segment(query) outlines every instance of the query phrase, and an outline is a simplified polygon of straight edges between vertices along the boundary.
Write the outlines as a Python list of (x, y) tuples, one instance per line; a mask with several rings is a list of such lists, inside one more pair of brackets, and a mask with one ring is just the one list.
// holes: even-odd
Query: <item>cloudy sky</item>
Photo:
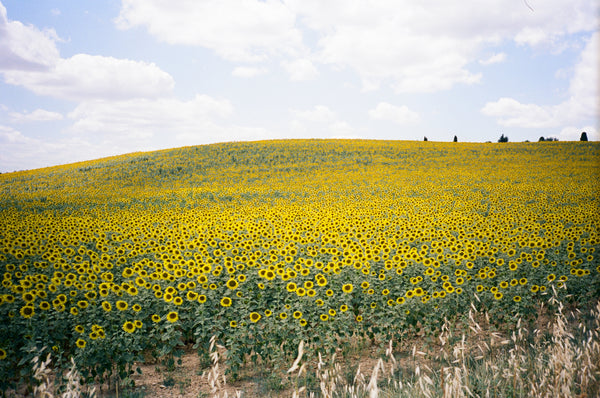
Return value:
[(124, 153), (219, 142), (284, 138), (358, 138), (451, 141), (455, 134), (460, 141), (496, 141), (502, 133), (512, 141), (536, 140), (541, 136), (576, 141), (584, 130), (592, 140), (600, 140), (599, 103), (600, 3), (595, 0), (419, 0), (187, 0), (183, 1), (139, 0), (74, 1), (70, 0), (0, 0), (0, 172), (37, 168)]

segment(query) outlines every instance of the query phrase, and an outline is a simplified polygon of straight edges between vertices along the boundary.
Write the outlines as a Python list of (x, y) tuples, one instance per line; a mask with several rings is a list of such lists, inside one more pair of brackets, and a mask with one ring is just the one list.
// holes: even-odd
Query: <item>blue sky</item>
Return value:
[(167, 2), (159, 0), (60, 1), (42, 0), (0, 0), (0, 172), (37, 168), (131, 152), (219, 142), (289, 138), (352, 138), (451, 141), (455, 134), (460, 141), (495, 142), (502, 133), (512, 141), (537, 141), (540, 136), (576, 141), (584, 130), (591, 140), (600, 140), (599, 101), (600, 4), (594, 0), (487, 0), (439, 1), (377, 0), (208, 0)]

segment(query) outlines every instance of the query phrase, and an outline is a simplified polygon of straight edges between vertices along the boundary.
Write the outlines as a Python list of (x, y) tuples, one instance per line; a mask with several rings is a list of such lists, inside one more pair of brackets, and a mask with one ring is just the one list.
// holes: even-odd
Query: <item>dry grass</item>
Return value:
[[(426, 345), (421, 339), (412, 339), (410, 348), (406, 343), (394, 345), (393, 340), (381, 347), (379, 360), (363, 354), (360, 358), (337, 358), (337, 353), (326, 359), (319, 352), (308, 358), (309, 351), (301, 342), (296, 359), (288, 369), (271, 369), (282, 383), (281, 389), (266, 391), (242, 379), (228, 386), (224, 363), (226, 348), (218, 345), (214, 337), (210, 343), (211, 367), (200, 375), (202, 382), (195, 391), (187, 393), (183, 388), (167, 390), (161, 385), (160, 396), (213, 397), (217, 398), (266, 396), (299, 397), (370, 397), (575, 397), (588, 398), (600, 396), (600, 301), (590, 311), (584, 312), (577, 309), (566, 310), (562, 303), (555, 303), (557, 310), (553, 316), (544, 318), (549, 322), (542, 326), (539, 320), (530, 328), (519, 318), (511, 331), (495, 331), (491, 328), (488, 314), (476, 311), (474, 305), (463, 324), (443, 323), (436, 341)], [(47, 398), (95, 397), (96, 390), (82, 384), (74, 360), (67, 374), (56, 377), (51, 367), (52, 360), (49, 354), (44, 361), (36, 355), (33, 378), (37, 381), (35, 386), (15, 392), (4, 392), (8, 396), (19, 396), (27, 392), (34, 397)], [(156, 396), (151, 388), (139, 396)], [(130, 392), (122, 391), (121, 397), (133, 396)], [(143, 384), (143, 376), (135, 381)]]

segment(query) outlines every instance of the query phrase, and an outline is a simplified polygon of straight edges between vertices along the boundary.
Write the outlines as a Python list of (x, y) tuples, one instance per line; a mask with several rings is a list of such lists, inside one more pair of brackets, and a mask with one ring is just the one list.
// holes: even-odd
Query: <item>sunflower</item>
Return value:
[(136, 328), (142, 328), (143, 324), (140, 320), (135, 320), (134, 323)]
[(342, 287), (342, 291), (345, 293), (351, 293), (353, 290), (353, 285), (350, 283), (346, 284), (345, 283)]
[(232, 300), (230, 297), (224, 296), (220, 301), (221, 306), (226, 307), (230, 307), (232, 304)]
[(142, 310), (142, 309), (141, 305), (140, 305), (136, 303), (136, 304), (133, 305), (132, 308), (133, 311), (138, 312)]
[(39, 303), (39, 308), (44, 311), (46, 311), (50, 309), (51, 307), (50, 303), (46, 301), (43, 301)]
[(279, 315), (280, 319), (284, 320), (287, 319), (288, 316), (286, 312), (281, 312)]
[(356, 319), (357, 322), (362, 322), (363, 320), (363, 316), (361, 315), (357, 315), (355, 319)]
[(198, 297), (198, 293), (197, 293), (194, 291), (191, 290), (186, 293), (186, 299), (189, 301), (195, 301)]
[(122, 327), (124, 331), (128, 333), (132, 333), (135, 331), (136, 327), (134, 323), (130, 321), (126, 321), (123, 325)]
[(286, 289), (288, 292), (292, 292), (296, 291), (297, 287), (296, 283), (294, 282), (290, 282), (286, 285)]
[(83, 326), (81, 325), (76, 325), (74, 329), (76, 332), (81, 334), (85, 332), (85, 330)]
[(123, 311), (127, 309), (128, 307), (128, 303), (122, 300), (118, 300), (116, 303), (116, 306), (118, 310)]
[(328, 320), (329, 318), (330, 317), (326, 314), (321, 314), (320, 316), (320, 320), (324, 322)]
[(25, 301), (27, 303), (32, 303), (34, 300), (35, 302), (36, 295), (32, 292), (27, 292), (22, 295), (23, 301)]
[(0, 360), (4, 360), (7, 356), (7, 352), (3, 349), (0, 348)]
[(169, 322), (173, 323), (177, 321), (179, 319), (178, 314), (177, 312), (173, 311), (172, 311), (168, 313), (166, 318)]
[(300, 318), (299, 323), (302, 327), (305, 327), (307, 324), (308, 323), (306, 319), (301, 319)]
[(183, 304), (183, 298), (179, 296), (178, 296), (173, 299), (173, 304), (179, 306)]
[(155, 314), (153, 314), (151, 318), (154, 323), (156, 323), (160, 322), (161, 318), (159, 315)]
[(340, 311), (342, 312), (346, 312), (348, 310), (348, 306), (345, 304), (344, 304), (340, 306)]
[(239, 285), (238, 281), (236, 279), (230, 278), (226, 283), (227, 288), (228, 288), (231, 290), (236, 290)]
[(254, 323), (258, 322), (261, 318), (261, 315), (257, 312), (251, 312), (249, 316), (250, 320)]
[(230, 322), (230, 327), (232, 328), (236, 328), (237, 326), (237, 322), (233, 320), (231, 321)]
[(76, 344), (77, 347), (82, 349), (85, 348), (86, 344), (86, 341), (82, 339), (77, 339), (75, 344)]
[(514, 296), (513, 299), (513, 301), (518, 302), (519, 302), (523, 299), (521, 297), (517, 295), (518, 296)]

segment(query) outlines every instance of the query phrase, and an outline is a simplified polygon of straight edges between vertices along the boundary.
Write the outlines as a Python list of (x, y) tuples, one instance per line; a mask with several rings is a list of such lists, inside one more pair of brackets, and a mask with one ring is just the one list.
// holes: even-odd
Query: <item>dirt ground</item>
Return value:
[[(194, 398), (213, 397), (207, 374), (211, 368), (202, 368), (198, 354), (189, 346), (180, 358), (182, 362), (169, 372), (161, 363), (145, 363), (137, 364), (143, 373), (131, 376), (135, 384), (134, 388), (121, 389), (118, 393), (118, 397)], [(220, 380), (219, 397), (224, 397), (226, 392), (228, 397), (240, 396), (246, 398), (285, 397), (291, 397), (293, 393), (296, 374), (287, 375), (287, 369), (292, 366), (293, 360), (283, 369), (269, 369), (262, 366), (249, 363), (242, 368), (239, 379), (231, 382), (227, 377), (223, 380), (225, 369), (224, 364), (220, 364)], [(342, 377), (354, 377), (359, 363), (360, 371), (368, 381), (372, 371), (378, 360), (378, 352), (382, 350), (372, 347), (350, 355), (343, 359), (335, 359), (340, 365)], [(109, 390), (105, 386), (96, 393), (98, 398), (117, 397), (117, 392), (113, 387)], [(313, 370), (308, 374), (303, 376), (304, 382), (308, 376), (318, 385), (315, 374), (316, 360), (308, 368)], [(310, 359), (304, 358), (304, 362)]]

